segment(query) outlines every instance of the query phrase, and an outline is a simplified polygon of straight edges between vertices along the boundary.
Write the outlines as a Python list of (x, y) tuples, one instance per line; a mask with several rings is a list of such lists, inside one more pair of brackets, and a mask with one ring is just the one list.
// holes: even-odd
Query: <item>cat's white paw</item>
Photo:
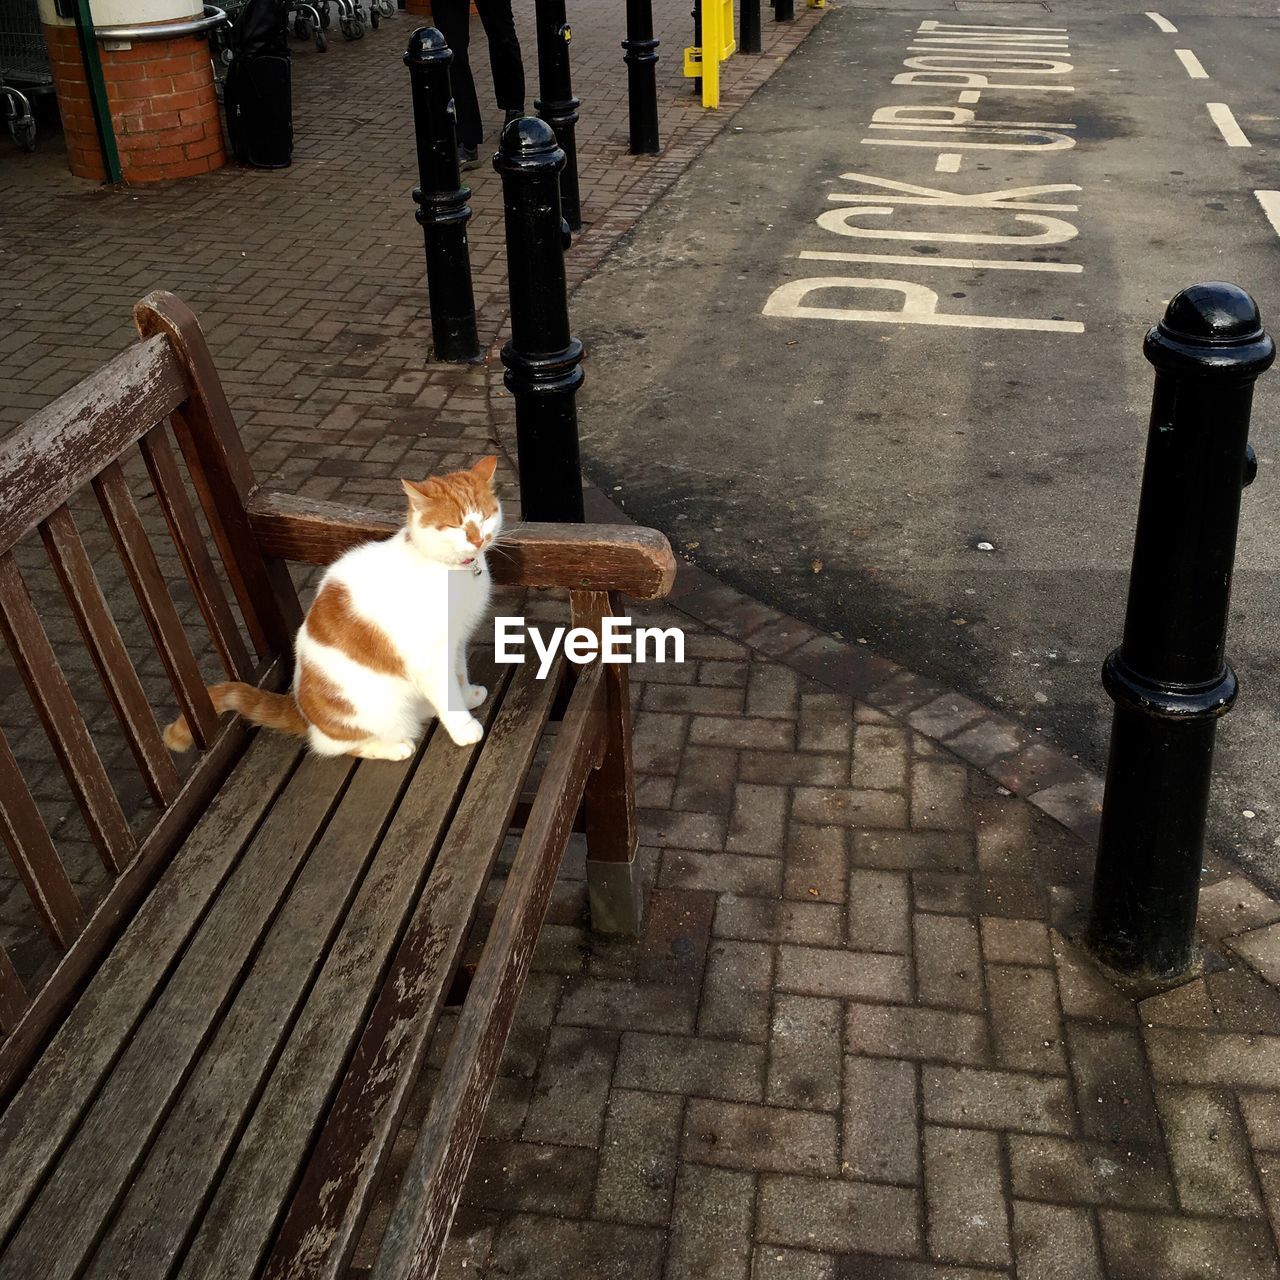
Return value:
[(414, 742), (406, 739), (395, 743), (378, 742), (368, 743), (351, 753), (361, 758), (373, 760), (403, 761), (411, 758), (417, 748)]
[(472, 684), (468, 684), (464, 689), (463, 698), (464, 704), (468, 710), (474, 709), (482, 704), (488, 696), (488, 691), (486, 687)]
[(482, 739), (484, 731), (482, 724), (473, 717), (468, 717), (466, 721), (452, 722), (445, 726), (455, 744), (462, 746), (470, 745), (478, 742)]

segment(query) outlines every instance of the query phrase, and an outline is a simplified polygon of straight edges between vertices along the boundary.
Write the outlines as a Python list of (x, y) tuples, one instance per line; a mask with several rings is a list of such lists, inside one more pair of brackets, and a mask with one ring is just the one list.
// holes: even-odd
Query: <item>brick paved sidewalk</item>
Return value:
[[(1227, 867), (1209, 867), (1203, 899), (1206, 971), (1163, 994), (1116, 989), (1075, 945), (1096, 817), (1097, 779), (980, 707), (689, 572), (663, 618), (688, 629), (690, 662), (637, 670), (637, 755), (650, 914), (637, 944), (601, 943), (586, 931), (580, 848), (562, 875), (450, 1247), (446, 1276), (572, 1280), (978, 1280), (982, 1277), (1238, 1280), (1280, 1276), (1280, 907)], [(428, 364), (419, 235), (406, 194), (414, 179), (400, 51), (410, 24), (402, 21), (320, 58), (298, 46), (296, 166), (125, 193), (100, 192), (61, 173), (56, 150), (0, 161), (6, 203), (0, 423), (18, 421), (127, 343), (129, 304), (153, 286), (177, 290), (204, 316), (262, 478), (317, 496), (394, 502), (393, 476), (462, 463), (504, 437), (510, 415), (492, 366), (450, 370)], [(580, 280), (806, 30), (766, 27), (766, 58), (730, 63), (723, 113), (703, 116), (674, 72), (689, 27), (684, 0), (661, 8), (664, 157), (626, 158), (620, 4), (582, 0), (573, 12), (587, 226), (570, 259)], [(505, 304), (495, 175), (475, 174), (474, 259), (486, 341), (499, 337)], [(7, 719), (20, 698), (0, 670), (0, 711)]]

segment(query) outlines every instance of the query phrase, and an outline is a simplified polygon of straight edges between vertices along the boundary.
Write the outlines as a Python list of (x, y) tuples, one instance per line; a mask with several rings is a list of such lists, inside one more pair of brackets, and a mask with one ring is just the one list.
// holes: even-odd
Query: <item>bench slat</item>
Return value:
[[(10, 1234), (52, 1161), (74, 1130), (146, 1009), (176, 954), (183, 948), (213, 895), (234, 864), (300, 756), (300, 744), (275, 734), (259, 734), (235, 771), (106, 958), (47, 1049), (0, 1118), (0, 1242)], [(107, 903), (92, 918), (87, 932), (96, 926)]]
[(119, 463), (112, 463), (92, 482), (96, 494), (146, 622), (197, 746), (206, 747), (216, 733), (217, 717), (193, 652)]
[[(190, 1233), (286, 1040), (329, 946), (364, 878), (367, 865), (415, 767), (435, 767), (441, 755), (428, 749), (429, 764), (360, 763), (338, 807), (293, 886), (232, 1005), (167, 1119), (120, 1208), (116, 1212), (83, 1280), (115, 1278), (125, 1275), (167, 1275)], [(292, 1183), (283, 1169), (275, 1169), (275, 1178)]]
[(129, 348), (9, 434), (0, 447), (0, 491), (6, 498), (0, 513), (0, 552), (7, 550), (87, 483), (143, 433), (187, 399), (187, 387), (181, 367), (163, 337), (157, 337)]
[[(106, 1077), (0, 1261), (0, 1276), (7, 1280), (39, 1274), (45, 1280), (75, 1276), (119, 1190), (128, 1182), (166, 1110), (176, 1096), (204, 1040), (235, 989), (292, 878), (327, 819), (354, 766), (354, 761), (306, 758), (274, 803), (167, 977)], [(111, 1037), (115, 1029), (101, 1021), (86, 1028), (88, 1038)]]
[(51, 562), (137, 764), (153, 798), (163, 808), (173, 800), (182, 786), (170, 753), (164, 745), (157, 722), (100, 587), (70, 510), (64, 505), (50, 514), (39, 529)]
[(157, 426), (138, 442), (190, 586), (203, 615), (228, 677), (234, 680), (246, 680), (251, 672), (250, 659), (200, 528), (163, 426)]
[[(542, 734), (564, 670), (560, 661), (546, 680), (538, 681), (533, 663), (518, 668), (448, 832), (292, 1202), (264, 1274), (272, 1280), (326, 1280), (343, 1275), (369, 1208), (407, 1100), (421, 1070), (440, 1008), (501, 846), (527, 772)], [(234, 1267), (214, 1273), (191, 1271), (182, 1275), (240, 1274)]]
[(83, 719), (11, 553), (0, 554), (0, 627), (83, 816), (90, 836), (107, 868), (118, 872), (135, 849), (134, 837)]
[[(185, 1275), (250, 1275), (266, 1247), (367, 1015), (479, 748), (459, 749), (437, 728), (382, 841), (358, 894), (235, 1150), (185, 1263)], [(489, 681), (493, 694), (480, 719), (489, 721), (511, 669), (477, 664), (476, 679)]]
[(6, 1031), (17, 1023), (27, 1007), (29, 1000), (25, 987), (13, 965), (6, 949), (0, 945), (0, 1031)]
[(409, 1165), (401, 1180), (401, 1188), (370, 1280), (396, 1280), (407, 1275), (433, 1275), (453, 1216), (496, 1077), (504, 1047), (577, 808), (602, 744), (607, 697), (601, 665), (594, 664), (581, 670), (509, 874)]
[(50, 936), (61, 949), (66, 950), (84, 926), (84, 912), (43, 820), (4, 735), (0, 731), (0, 833), (9, 849), (13, 863), (28, 892), (31, 902), (44, 921)]

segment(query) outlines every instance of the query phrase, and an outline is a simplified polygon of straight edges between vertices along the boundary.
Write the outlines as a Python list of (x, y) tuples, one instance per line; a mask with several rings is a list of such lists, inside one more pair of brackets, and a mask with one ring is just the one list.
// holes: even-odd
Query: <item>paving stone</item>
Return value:
[(785, 945), (779, 946), (776, 982), (778, 990), (818, 996), (895, 1001), (909, 1000), (911, 995), (911, 979), (909, 966), (905, 957), (888, 954)]
[(914, 948), (918, 997), (925, 1004), (978, 1011), (984, 1008), (985, 1001), (982, 976), (982, 962), (978, 930), (974, 919), (960, 916), (917, 914), (913, 922)]
[(794, 747), (795, 729), (790, 720), (772, 720), (759, 717), (721, 717), (697, 716), (691, 722), (689, 740), (695, 745), (723, 746), (738, 749), (790, 750)]
[(838, 903), (845, 902), (847, 874), (847, 834), (843, 829), (801, 823), (793, 819), (788, 826), (784, 884), (783, 893), (788, 898)]
[(1213, 1004), (1203, 977), (1141, 1001), (1138, 1006), (1139, 1019), (1143, 1024), (1213, 1028), (1217, 1025)]
[(1241, 1093), (1239, 1100), (1250, 1142), (1255, 1149), (1270, 1151), (1280, 1151), (1280, 1093)]
[(698, 812), (728, 814), (732, 808), (737, 758), (736, 753), (726, 748), (690, 746), (685, 748), (681, 761), (679, 776), (673, 792), (672, 808)]
[(760, 1101), (763, 1095), (764, 1059), (762, 1046), (738, 1042), (634, 1032), (623, 1034), (614, 1080), (615, 1086), (623, 1088), (639, 1088), (671, 1093), (693, 1094), (736, 1101)]
[(911, 1063), (849, 1055), (844, 1069), (842, 1172), (858, 1180), (913, 1184), (920, 1182), (917, 1070)]
[(798, 745), (801, 750), (818, 751), (848, 751), (852, 740), (853, 720), (851, 700), (833, 693), (801, 693), (798, 732)]
[(698, 1017), (698, 1034), (721, 1039), (734, 1039), (763, 1044), (769, 1035), (772, 977), (774, 960), (772, 947), (759, 942), (743, 941), (717, 941), (711, 949)]
[(669, 1218), (679, 1156), (683, 1099), (675, 1095), (617, 1089), (610, 1092), (592, 1212), (599, 1218), (665, 1227)]
[(524, 1125), (523, 1135), (525, 1140), (597, 1147), (617, 1049), (617, 1033), (587, 1027), (557, 1026), (552, 1028)]
[(666, 850), (663, 855), (659, 877), (660, 886), (672, 888), (704, 890), (758, 897), (777, 895), (782, 885), (783, 865), (781, 859), (731, 853)]
[(706, 812), (679, 812), (671, 810), (637, 811), (640, 839), (645, 843), (670, 848), (698, 850), (718, 850), (724, 847), (726, 820), (724, 815)]
[(838, 1142), (836, 1118), (828, 1112), (717, 1102), (692, 1097), (687, 1105), (683, 1151), (685, 1160), (751, 1171), (834, 1175), (838, 1168)]
[[(559, 1220), (518, 1214), (502, 1223), (484, 1280), (567, 1280), (570, 1276), (604, 1280), (659, 1280), (662, 1274), (664, 1234), (661, 1230), (610, 1223)], [(565, 1259), (573, 1259), (574, 1272), (567, 1272)]]
[(596, 1157), (594, 1152), (577, 1147), (519, 1142), (482, 1142), (477, 1145), (464, 1191), (464, 1198), (468, 1204), (508, 1212), (528, 1211), (573, 1217), (583, 1216), (589, 1204), (595, 1178)]
[(635, 978), (639, 984), (657, 983), (687, 989), (693, 996), (700, 984), (710, 938), (715, 899), (711, 893), (697, 891), (656, 888), (649, 893), (643, 936), (638, 949)]
[(1241, 964), (1225, 969), (1217, 969), (1205, 975), (1205, 985), (1219, 1029), (1249, 1033), (1256, 1030), (1273, 1031), (1280, 1028), (1280, 991), (1257, 975), (1249, 966)]
[(964, 765), (944, 762), (918, 761), (911, 767), (911, 824), (914, 829), (935, 829), (957, 831), (972, 830), (973, 820), (969, 809), (967, 792), (968, 776)]
[(751, 1254), (753, 1206), (757, 1181), (752, 1174), (685, 1163), (680, 1168), (670, 1232), (666, 1275), (669, 1280), (680, 1280), (694, 1276), (711, 1280), (748, 1280)]
[(720, 937), (759, 941), (796, 943), (830, 947), (838, 947), (843, 943), (844, 913), (838, 905), (816, 901), (790, 901), (773, 899), (723, 896), (719, 901), (713, 930)]
[(1018, 1276), (1027, 1280), (1106, 1280), (1094, 1225), (1087, 1210), (1063, 1206), (1017, 1202), (1013, 1208), (1014, 1237)]
[(969, 1013), (904, 1006), (849, 1003), (846, 1016), (846, 1047), (848, 1052), (895, 1058), (981, 1064), (989, 1059), (987, 1025), (985, 1019)]
[(907, 824), (906, 798), (897, 792), (832, 788), (800, 787), (795, 788), (793, 800), (793, 816), (796, 821), (828, 825), (855, 827), (861, 831), (874, 828), (905, 828)]
[(892, 1256), (918, 1255), (921, 1246), (918, 1193), (914, 1190), (878, 1184), (766, 1174), (760, 1180), (756, 1231), (760, 1241), (837, 1253), (866, 1252)]
[(766, 1100), (775, 1105), (837, 1110), (841, 1102), (841, 1034), (842, 1008), (838, 1000), (780, 994), (775, 997), (770, 1034)]
[(958, 694), (949, 693), (922, 706), (908, 714), (907, 721), (916, 730), (932, 739), (941, 739), (957, 732), (963, 728), (988, 715), (987, 710), (979, 704)]
[(906, 953), (911, 949), (911, 907), (908, 878), (902, 873), (855, 868), (850, 872), (847, 916), (848, 940), (850, 946), (860, 950)]
[(853, 740), (854, 746), (851, 785), (856, 788), (891, 790), (905, 790), (908, 778), (908, 745), (906, 732), (894, 725), (859, 724), (855, 729)]
[(1184, 1218), (1104, 1209), (1099, 1214), (1105, 1261), (1110, 1280), (1150, 1280), (1153, 1260), (1157, 1260), (1162, 1280), (1276, 1280), (1274, 1245), (1264, 1224), (1230, 1219)]
[(1095, 1026), (1072, 1022), (1067, 1028), (1069, 1055), (1076, 1084), (1083, 1129), (1087, 1136), (1113, 1141), (1140, 1143), (1147, 1140), (1160, 1123), (1141, 1044), (1136, 1028)]
[(744, 701), (744, 692), (739, 688), (669, 683), (650, 683), (645, 686), (641, 705), (646, 710), (728, 715), (741, 711)]
[(869, 832), (858, 830), (852, 834), (852, 861), (855, 866), (891, 870), (933, 869), (964, 871), (973, 866), (973, 838), (958, 832)]
[(1011, 1261), (1007, 1216), (1002, 1184), (999, 1137), (992, 1133), (927, 1125), (923, 1134), (929, 1254), (941, 1260), (1001, 1266)]
[(673, 1032), (690, 1032), (694, 1027), (694, 1002), (691, 993), (663, 984), (639, 985), (631, 981), (591, 977), (572, 981), (566, 990), (557, 1018), (560, 1024), (590, 1026), (621, 1030), (636, 1029)]
[(746, 713), (753, 717), (769, 717), (794, 718), (798, 713), (798, 677), (790, 667), (779, 663), (756, 661), (750, 664), (747, 686)]
[(1074, 1131), (1074, 1111), (1066, 1079), (1007, 1072), (933, 1066), (925, 1066), (923, 1073), (924, 1116), (935, 1123), (1034, 1133), (1069, 1135)]
[(1044, 924), (1038, 921), (988, 917), (980, 919), (983, 954), (988, 963), (1001, 963), (1017, 965), (1052, 965), (1052, 958), (1048, 932)]
[(752, 1257), (751, 1280), (836, 1280), (837, 1261), (832, 1255), (780, 1247), (775, 1245), (756, 1246)]
[(738, 754), (738, 770), (740, 781), (779, 785), (848, 786), (850, 777), (849, 760), (846, 754), (803, 752), (745, 751)]
[(974, 828), (978, 867), (985, 871), (1024, 874), (1034, 867), (1031, 827), (1031, 810), (1026, 803), (1015, 797), (986, 795), (973, 798)]
[(1133, 1006), (1105, 977), (1085, 952), (1054, 929), (1050, 936), (1059, 985), (1059, 992), (1064, 1014), (1070, 1018), (1084, 1018), (1107, 1022), (1132, 1023), (1135, 1017)]
[(996, 1061), (1000, 1066), (1016, 1070), (1057, 1073), (1065, 1072), (1066, 1068), (1056, 984), (1051, 970), (1031, 967), (992, 965), (985, 970)]
[(686, 716), (659, 713), (645, 710), (636, 715), (633, 721), (633, 759), (637, 770), (645, 773), (674, 775), (677, 771), (680, 752), (684, 744), (688, 721)]
[[(744, 690), (747, 686), (749, 671), (756, 665), (743, 660), (712, 660), (699, 661), (697, 669), (697, 684)], [(748, 708), (748, 714), (752, 714)]]
[(1174, 1208), (1172, 1181), (1157, 1132), (1150, 1135), (1148, 1145), (1094, 1143), (1044, 1135), (1026, 1135), (1011, 1133), (1007, 1137), (1013, 1195), (1019, 1198), (1161, 1210)]
[(1280, 904), (1242, 876), (1228, 875), (1214, 883), (1203, 887), (1200, 891), (1197, 912), (1197, 925), (1200, 931), (1208, 937), (1219, 939), (1262, 927), (1280, 919)]
[(1231, 949), (1240, 955), (1268, 982), (1280, 987), (1280, 924), (1273, 924), (1236, 935), (1231, 940)]
[(1009, 1273), (1004, 1270), (963, 1267), (948, 1263), (932, 1263), (873, 1257), (869, 1255), (844, 1254), (837, 1257), (835, 1280), (998, 1280), (1004, 1280)]
[(733, 807), (725, 846), (728, 850), (775, 856), (782, 854), (788, 803), (788, 790), (783, 787), (769, 786), (740, 782), (735, 786)]
[(1160, 1089), (1158, 1103), (1180, 1203), (1187, 1212), (1212, 1216), (1259, 1216), (1264, 1212), (1257, 1190), (1245, 1131), (1230, 1097), (1224, 1091), (1173, 1086)]

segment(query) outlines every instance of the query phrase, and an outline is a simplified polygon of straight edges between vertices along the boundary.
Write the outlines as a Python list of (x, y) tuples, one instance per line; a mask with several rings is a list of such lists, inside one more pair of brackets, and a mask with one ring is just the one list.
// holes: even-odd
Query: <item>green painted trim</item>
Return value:
[(109, 182), (118, 186), (123, 182), (123, 178), (101, 62), (89, 0), (76, 0), (74, 17), (105, 171)]

